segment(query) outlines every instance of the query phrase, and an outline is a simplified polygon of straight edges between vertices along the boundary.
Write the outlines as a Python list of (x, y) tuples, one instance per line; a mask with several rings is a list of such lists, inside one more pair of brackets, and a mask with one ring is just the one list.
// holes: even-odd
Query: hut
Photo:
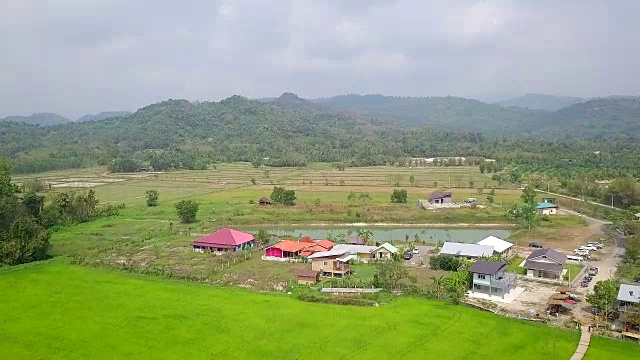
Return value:
[(297, 283), (300, 285), (311, 285), (315, 284), (318, 280), (319, 275), (318, 271), (316, 271), (308, 269), (296, 269), (295, 274), (297, 278)]
[(261, 206), (265, 206), (273, 204), (272, 203), (271, 199), (270, 199), (266, 197), (262, 197), (259, 201), (259, 205)]

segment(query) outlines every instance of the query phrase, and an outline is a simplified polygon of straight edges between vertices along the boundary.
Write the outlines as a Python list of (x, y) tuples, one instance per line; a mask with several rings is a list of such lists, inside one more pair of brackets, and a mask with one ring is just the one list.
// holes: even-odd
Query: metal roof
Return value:
[(488, 275), (494, 275), (500, 270), (507, 267), (506, 262), (495, 262), (481, 261), (477, 261), (469, 268), (469, 272)]
[(476, 257), (489, 256), (493, 255), (494, 248), (490, 246), (474, 244), (461, 243), (445, 242), (439, 254), (444, 254), (458, 256)]
[(547, 258), (559, 264), (564, 265), (566, 261), (566, 255), (559, 252), (550, 248), (543, 248), (545, 249), (540, 249), (532, 252), (527, 258), (527, 260), (535, 260), (536, 258), (543, 257)]
[(494, 247), (494, 251), (501, 253), (502, 252), (508, 249), (513, 246), (513, 244), (504, 240), (501, 239), (493, 236), (490, 236), (482, 240), (477, 243), (479, 245), (483, 245), (490, 246)]
[(617, 299), (621, 301), (637, 303), (640, 303), (640, 286), (624, 284), (621, 284), (618, 294)]
[(538, 210), (543, 209), (553, 208), (557, 208), (558, 206), (554, 204), (545, 202), (539, 202), (541, 203), (537, 203), (536, 207)]
[(225, 247), (233, 247), (238, 246), (244, 243), (249, 242), (254, 240), (254, 236), (252, 234), (243, 232), (228, 228), (224, 228), (204, 236), (198, 239), (191, 244), (196, 245), (204, 246)]
[(563, 265), (559, 264), (543, 262), (538, 261), (526, 260), (523, 267), (527, 269), (541, 270), (548, 271), (558, 272), (562, 272), (563, 268)]
[(383, 248), (392, 253), (397, 253), (398, 249), (398, 248), (389, 243), (384, 243), (375, 249), (374, 251), (377, 251)]
[(376, 249), (376, 247), (374, 246), (363, 245), (343, 244), (336, 244), (333, 249), (334, 250), (343, 250), (346, 252), (357, 253), (361, 254), (362, 253), (371, 253), (372, 251)]

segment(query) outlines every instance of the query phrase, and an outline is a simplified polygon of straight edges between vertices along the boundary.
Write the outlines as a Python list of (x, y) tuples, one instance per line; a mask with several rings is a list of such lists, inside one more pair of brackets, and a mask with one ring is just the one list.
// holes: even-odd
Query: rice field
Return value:
[[(517, 353), (530, 360), (543, 359), (569, 359), (578, 341), (579, 333), (502, 317), (470, 308), (421, 299), (402, 298), (391, 304), (370, 308), (304, 303), (285, 295), (250, 292), (242, 289), (216, 287), (137, 276), (120, 272), (73, 266), (57, 259), (0, 271), (0, 359), (152, 359), (382, 359), (513, 359)], [(623, 359), (629, 354), (623, 350), (616, 359)]]

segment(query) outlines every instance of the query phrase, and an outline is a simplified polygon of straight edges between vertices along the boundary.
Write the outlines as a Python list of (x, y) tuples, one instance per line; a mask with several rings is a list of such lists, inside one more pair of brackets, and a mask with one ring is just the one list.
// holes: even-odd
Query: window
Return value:
[(480, 279), (485, 280), (486, 278), (484, 274), (477, 274), (477, 278)]
[(327, 261), (323, 261), (323, 264), (324, 266), (328, 265)]

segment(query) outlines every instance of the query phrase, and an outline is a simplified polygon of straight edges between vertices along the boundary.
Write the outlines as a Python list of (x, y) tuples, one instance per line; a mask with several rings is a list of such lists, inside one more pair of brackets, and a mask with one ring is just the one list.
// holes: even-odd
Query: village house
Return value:
[(317, 240), (315, 241), (307, 237), (299, 241), (283, 240), (266, 248), (264, 260), (269, 260), (290, 259), (308, 256), (314, 253), (327, 251), (333, 249), (334, 243), (328, 240)]
[(463, 257), (469, 259), (475, 259), (486, 256), (491, 256), (494, 251), (494, 247), (490, 246), (474, 244), (460, 243), (449, 242), (445, 242), (440, 252), (440, 255), (449, 255), (457, 257)]
[(528, 256), (523, 266), (523, 267), (527, 269), (527, 276), (532, 277), (555, 279), (560, 279), (563, 273), (565, 263), (567, 259), (566, 255), (549, 248), (535, 250)]
[(451, 204), (453, 203), (452, 198), (452, 192), (450, 191), (447, 191), (443, 192), (437, 192), (433, 193), (430, 195), (428, 200), (430, 204), (434, 205)]
[(297, 283), (300, 285), (312, 285), (316, 283), (317, 283), (319, 275), (318, 271), (311, 270), (307, 269), (297, 269), (296, 268), (295, 273), (297, 279)]
[(541, 202), (536, 205), (536, 208), (539, 215), (556, 215), (558, 210), (558, 206), (555, 204), (547, 202)]
[(492, 246), (494, 249), (494, 254), (501, 256), (504, 258), (509, 258), (512, 254), (513, 246), (514, 244), (493, 236), (490, 236), (482, 240), (477, 243), (479, 245)]
[(273, 204), (272, 203), (271, 199), (270, 199), (266, 197), (262, 197), (259, 201), (259, 205), (261, 206), (265, 206)]
[(630, 311), (636, 311), (639, 309), (636, 307), (640, 302), (640, 286), (625, 284), (621, 284), (617, 297), (619, 311), (623, 312)]
[(391, 260), (396, 253), (398, 252), (398, 248), (388, 243), (384, 243), (372, 251), (372, 257), (376, 260)]
[(191, 243), (194, 252), (212, 252), (216, 253), (231, 252), (235, 252), (251, 248), (255, 246), (255, 240), (252, 234), (243, 232), (228, 228), (225, 228), (204, 236)]
[(346, 244), (355, 245), (366, 245), (366, 243), (364, 239), (360, 236), (356, 234), (355, 234), (347, 237), (346, 242)]
[(477, 261), (469, 268), (469, 272), (472, 273), (472, 288), (471, 290), (473, 293), (478, 292), (491, 296), (499, 296), (503, 298), (507, 294), (516, 286), (516, 278), (515, 274), (505, 273), (508, 266), (506, 262), (499, 262)]
[(355, 260), (355, 255), (349, 253), (345, 250), (336, 250), (335, 248), (329, 251), (316, 253), (309, 256), (308, 259), (311, 260), (311, 270), (319, 272), (320, 276), (335, 277), (342, 277), (349, 274), (351, 271), (349, 261)]
[(366, 263), (374, 259), (372, 253), (376, 248), (375, 246), (361, 245), (340, 244), (336, 244), (332, 250), (343, 251), (343, 253), (347, 253), (351, 254), (355, 256), (355, 261)]

